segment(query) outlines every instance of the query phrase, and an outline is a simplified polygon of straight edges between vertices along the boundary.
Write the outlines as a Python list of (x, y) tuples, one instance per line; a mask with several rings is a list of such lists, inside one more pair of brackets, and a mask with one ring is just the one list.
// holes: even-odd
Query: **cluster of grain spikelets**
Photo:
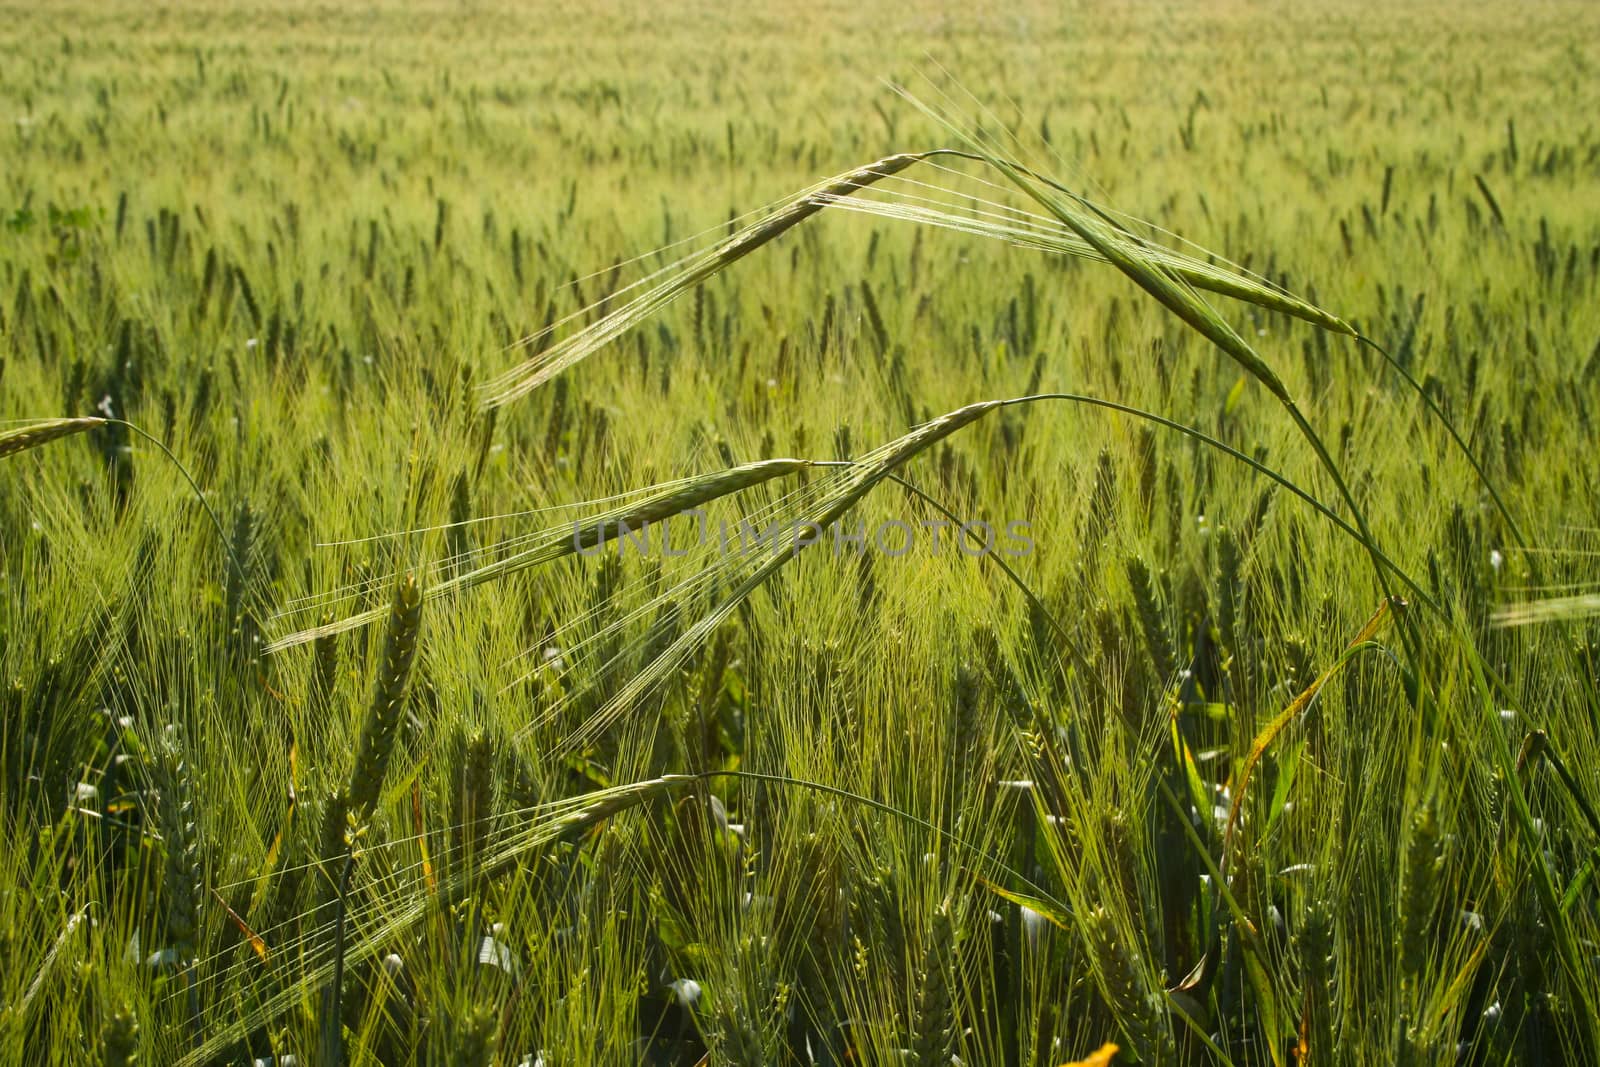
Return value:
[[(668, 776), (617, 790), (606, 790), (516, 814), (468, 844), (459, 842), (455, 853), (469, 850), (477, 877), (535, 855), (566, 833), (678, 786), (692, 784), (693, 778)], [(367, 959), (426, 914), (430, 899), (451, 895), (454, 885), (430, 886), (426, 859), (402, 862), (410, 841), (402, 838), (367, 848), (362, 857), (385, 855), (395, 860), (352, 906), (347, 919), (354, 934), (348, 960), (353, 964)], [(847, 466), (825, 467), (803, 502), (802, 517), (812, 526), (824, 526), (849, 510), (876, 486), (920, 453), (1001, 405), (985, 401), (933, 420)], [(698, 643), (698, 630), (690, 629), (650, 661), (642, 677), (637, 677), (568, 739), (568, 745), (591, 740), (675, 669)], [(953, 1040), (947, 1020), (951, 960), (934, 954), (926, 969), (922, 1008), (918, 1008), (917, 1041), (941, 1048)], [(715, 625), (745, 596), (807, 547), (797, 539), (772, 546), (769, 556), (719, 575), (718, 581), (738, 581), (738, 586), (700, 626)], [(337, 957), (330, 958), (328, 920), (274, 951), (307, 962), (295, 982), (307, 990), (333, 972)], [(765, 1026), (730, 1018), (728, 1033), (756, 1042)], [(269, 1000), (261, 1013), (274, 1012), (281, 1000)], [(369, 747), (363, 732), (362, 751)]]
[[(420, 857), (392, 868), (359, 902), (350, 905), (346, 919), (352, 932), (347, 950), (341, 955), (335, 947), (331, 920), (304, 930), (286, 943), (273, 946), (275, 955), (295, 961), (294, 982), (287, 988), (256, 1003), (189, 1050), (178, 1062), (185, 1064), (205, 1063), (255, 1028), (271, 1022), (329, 980), (339, 964), (352, 967), (372, 960), (437, 909), (439, 901), (458, 898), (468, 886), (469, 867), (449, 852), (440, 858), (451, 874), (430, 885), (427, 868)], [(473, 843), (481, 849), (470, 864), (470, 877), (486, 877), (512, 870), (550, 846), (614, 816), (699, 781), (692, 776), (670, 775), (598, 790), (544, 804), (535, 809), (507, 813), (510, 825)], [(234, 960), (212, 972), (218, 980), (241, 977), (258, 964), (229, 952), (196, 963), (201, 967), (221, 965), (226, 956)], [(402, 838), (371, 847), (370, 855), (415, 849), (416, 841)]]
[[(1600, 592), (1596, 592), (1590, 573), (1593, 559), (1600, 558), (1600, 549), (1594, 548), (1594, 541), (1600, 530), (1585, 525), (1565, 528), (1567, 543), (1533, 547), (1522, 543), (1507, 554), (1493, 551), (1487, 574), (1512, 576), (1519, 584), (1512, 599), (1490, 613), (1490, 622), (1498, 628), (1582, 621), (1600, 615)], [(1479, 539), (1471, 538), (1469, 530), (1457, 534), (1467, 552), (1486, 550)], [(1452, 516), (1452, 524), (1463, 521)]]
[[(819, 183), (714, 247), (694, 253), (622, 290), (643, 289), (627, 302), (486, 383), (481, 389), (484, 405), (493, 407), (518, 399), (599, 350), (677, 298), (829, 206), (850, 205), (856, 209), (967, 232), (1060, 254), (1106, 261), (1127, 269), (1129, 264), (1149, 263), (1181, 285), (1201, 289), (1303, 319), (1323, 328), (1354, 336), (1355, 330), (1341, 318), (1241, 270), (1162, 247), (1122, 227), (1101, 224), (1110, 214), (1082, 198), (1075, 198), (1093, 215), (1051, 218), (1021, 214), (997, 204), (1007, 221), (996, 223), (975, 207), (962, 216), (946, 205), (930, 207), (874, 198), (854, 203), (858, 192), (888, 180), (918, 162), (949, 155), (980, 160), (1036, 195), (1035, 188), (1059, 189), (1020, 165), (982, 150), (976, 154), (948, 148), (893, 155)], [(1189, 323), (1236, 355), (1249, 347), (1214, 315), (1200, 316), (1179, 312)], [(1265, 366), (1256, 360), (1253, 371), (1260, 372)]]
[[(810, 466), (806, 460), (782, 458), (755, 462), (655, 486), (629, 495), (634, 498), (589, 516), (556, 525), (494, 547), (498, 558), (431, 584), (424, 595), (433, 600), (566, 557), (619, 542), (627, 533), (636, 533), (712, 502), (779, 478), (788, 477)], [(384, 609), (374, 609), (290, 633), (271, 642), (266, 651), (274, 652), (351, 630), (383, 618)], [(311, 608), (320, 607), (325, 597), (310, 601)], [(446, 570), (453, 561), (446, 560), (435, 569)]]
[[(1033, 224), (1025, 233), (994, 227), (981, 231), (999, 239), (1033, 241), (1053, 252), (1102, 258), (1135, 278), (1184, 320), (1223, 349), (1292, 409), (1289, 393), (1273, 371), (1228, 324), (1194, 295), (1192, 286), (1205, 288), (1314, 321), (1321, 327), (1353, 333), (1341, 320), (1245, 277), (1163, 250), (1078, 210), (1063, 210), (1057, 194), (1035, 190), (1031, 173), (994, 156), (986, 161), (1045, 201), (1061, 220), (1054, 228)], [(690, 260), (681, 272), (488, 386), (490, 404), (517, 398), (581, 359), (672, 299), (828, 205), (841, 201), (865, 185), (888, 178), (920, 157), (900, 156), (850, 174), (805, 195), (769, 219), (753, 225), (719, 247)], [(733, 589), (661, 649), (565, 739), (568, 746), (589, 746), (684, 664), (688, 658), (752, 591), (763, 585), (807, 546), (798, 534), (753, 565), (738, 561), (712, 569), (726, 572)], [(830, 484), (802, 514), (803, 526), (822, 530), (854, 508), (870, 490), (924, 450), (999, 406), (993, 400), (962, 408), (870, 453)], [(1098, 969), (1106, 997), (1145, 1056), (1172, 1045), (1166, 1010), (1129, 954), (1124, 937), (1104, 935), (1111, 916), (1103, 910), (1084, 912), (1094, 917), (1092, 942), (1103, 949)], [(722, 492), (703, 483), (654, 494), (646, 504), (617, 509), (588, 526), (595, 542), (627, 520), (666, 519)], [(563, 530), (460, 577), (458, 588), (477, 584), (578, 550), (571, 533)], [(286, 647), (371, 621), (371, 614), (289, 636), (274, 647)], [(792, 469), (732, 471), (729, 492)], [(926, 1019), (918, 1023), (917, 1045), (946, 1042)], [(1086, 870), (1072, 876), (1085, 898), (1091, 891)], [(941, 963), (928, 970), (929, 979), (945, 974)], [(912, 214), (916, 221), (939, 222), (935, 217)], [(754, 1033), (736, 1025), (732, 1033)]]
[[(1018, 247), (1072, 258), (1115, 262), (1097, 245), (1054, 216), (1026, 211), (980, 197), (931, 198), (892, 187), (876, 190), (877, 195), (824, 194), (829, 207), (985, 237)], [(1083, 200), (1084, 205), (1112, 225), (1104, 238), (1120, 248), (1145, 257), (1197, 289), (1251, 303), (1353, 337), (1355, 329), (1339, 317), (1232, 264), (1180, 252), (1138, 235), (1128, 227), (1143, 224), (1132, 218), (1118, 223), (1109, 208)], [(1018, 173), (1035, 179), (1034, 172), (1002, 160), (1004, 166), (1015, 166)], [(978, 179), (942, 167), (955, 178)], [(984, 187), (1004, 190), (1002, 186), (984, 180)], [(1047, 186), (1054, 187), (1047, 179), (1037, 179)]]
[[(1027, 216), (1022, 225), (996, 225), (972, 214), (958, 224), (950, 213), (910, 207), (905, 216), (915, 221), (952, 225), (1003, 240), (1032, 242), (1051, 251), (1105, 260), (1138, 282), (1174, 314), (1216, 344), (1283, 402), (1321, 454), (1321, 447), (1278, 376), (1230, 324), (1196, 294), (1197, 287), (1304, 319), (1326, 329), (1354, 336), (1355, 331), (1340, 318), (1246, 274), (1162, 248), (1113, 223), (1105, 211), (968, 137), (973, 152), (947, 150), (897, 155), (840, 176), (806, 191), (771, 216), (749, 225), (715, 248), (691, 256), (641, 295), (505, 373), (485, 387), (486, 403), (492, 406), (520, 397), (594, 352), (667, 303), (826, 207), (850, 201), (858, 192), (891, 179), (913, 164), (940, 155), (958, 155), (983, 161), (1045, 207), (1055, 217)], [(576, 741), (590, 740), (628, 704), (650, 689), (727, 616), (740, 599), (775, 573), (793, 552), (781, 552), (752, 571), (726, 600), (697, 622), (574, 736)], [(870, 486), (865, 479), (825, 502), (815, 521), (823, 526), (848, 510)], [(1358, 511), (1357, 521), (1383, 583), (1386, 572)], [(924, 446), (912, 443), (910, 455)]]
[(1493, 617), (1497, 626), (1510, 627), (1549, 623), (1578, 621), (1600, 615), (1600, 594), (1584, 593), (1565, 596), (1529, 600), (1499, 609)]
[(83, 432), (106, 424), (107, 419), (96, 417), (66, 417), (39, 421), (19, 428), (0, 432), (0, 458), (4, 458), (67, 436)]
[[(1200, 288), (1301, 317), (1327, 329), (1353, 334), (1343, 321), (1247, 278), (1171, 252), (1132, 235), (1099, 209), (996, 154), (980, 152), (986, 162), (1050, 210), (1056, 221), (996, 224), (924, 208), (864, 208), (929, 224), (949, 226), (1066, 255), (1087, 255), (1114, 264), (1187, 324), (1215, 344), (1285, 405), (1320, 452), (1320, 444), (1301, 419), (1285, 383), (1247, 341), (1196, 293)], [(599, 348), (645, 316), (824, 207), (848, 200), (858, 187), (887, 180), (922, 156), (892, 158), (812, 190), (766, 221), (754, 225), (709, 252), (688, 260), (685, 269), (489, 386), (489, 403), (500, 403), (520, 396)], [(1103, 908), (1080, 908), (1089, 941), (1098, 954), (1102, 994), (1123, 1022), (1128, 1039), (1148, 1057), (1171, 1048), (1171, 1021), (1135, 945), (1133, 921)], [(744, 597), (767, 581), (805, 547), (798, 537), (754, 565), (730, 565), (720, 576), (732, 579), (733, 591), (669, 643), (567, 739), (575, 747), (592, 743), (687, 661), (687, 656), (721, 624)], [(930, 445), (993, 409), (990, 402), (959, 410), (863, 458), (848, 474), (837, 476), (803, 513), (804, 522), (824, 527), (853, 508), (871, 488)], [(566, 554), (571, 550), (548, 538), (465, 575), (459, 587), (475, 584)], [(1115, 877), (1115, 863), (1107, 862), (1094, 872), (1072, 867), (1076, 903), (1084, 905), (1095, 899), (1091, 880)], [(663, 519), (692, 506), (677, 490), (652, 497), (653, 516)], [(618, 509), (590, 526), (595, 541), (628, 519), (643, 513)], [(336, 629), (303, 631), (282, 644), (336, 633)], [(940, 1040), (937, 1027), (919, 1030), (919, 1043)], [(1155, 657), (1167, 675), (1173, 666), (1170, 650)], [(1375, 556), (1377, 551), (1363, 527), (1358, 536)], [(371, 617), (356, 616), (338, 628), (358, 625)], [(936, 999), (937, 985), (928, 986), (928, 997)], [(555, 538), (570, 541), (571, 533), (563, 530)]]
[[(961, 408), (929, 422), (863, 456), (836, 478), (811, 509), (802, 514), (792, 535), (739, 576), (728, 594), (686, 629), (569, 736), (566, 743), (579, 746), (591, 742), (683, 664), (750, 593), (760, 587), (815, 542), (814, 531), (828, 531), (871, 491), (910, 459), (1000, 406), (1000, 401), (983, 401)], [(742, 560), (733, 559), (734, 566), (745, 566)]]
[[(744, 599), (807, 548), (828, 536), (826, 532), (878, 485), (919, 454), (998, 407), (1000, 401), (985, 401), (962, 408), (929, 422), (843, 466), (833, 466), (801, 492), (786, 495), (754, 516), (758, 526), (776, 517), (781, 534), (762, 554), (730, 553), (709, 560), (685, 582), (660, 593), (641, 608), (587, 638), (589, 645), (616, 634), (627, 622), (680, 601), (696, 589), (732, 589), (665, 646), (566, 739), (565, 745), (580, 748), (598, 738), (601, 733), (675, 671)], [(565, 525), (533, 535), (529, 545), (428, 590), (429, 597), (471, 587), (617, 539), (624, 526), (637, 531), (647, 523), (658, 523), (715, 499), (803, 470), (807, 461), (782, 459), (754, 463), (675, 483), (574, 526)], [(382, 611), (372, 610), (284, 636), (268, 646), (273, 651), (333, 636), (381, 618)], [(583, 645), (563, 647), (566, 672), (576, 671)], [(580, 630), (587, 618), (565, 622), (566, 630)]]
[[(973, 152), (944, 149), (894, 155), (820, 183), (711, 248), (696, 253), (606, 298), (638, 288), (643, 292), (483, 386), (484, 401), (491, 407), (521, 397), (602, 347), (673, 300), (829, 206), (850, 203), (856, 195), (875, 186), (884, 188), (912, 165), (948, 155), (980, 160), (1044, 206), (1054, 218), (1006, 210), (1005, 223), (994, 223), (975, 208), (967, 215), (877, 199), (861, 201), (924, 223), (953, 226), (1002, 240), (1030, 243), (1053, 252), (1105, 260), (1131, 276), (1200, 333), (1215, 342), (1294, 411), (1286, 386), (1241, 336), (1194, 292), (1201, 288), (1304, 319), (1328, 330), (1355, 333), (1342, 319), (1249, 275), (1157, 245), (1110, 221), (1109, 214), (1080, 197), (1068, 197), (1059, 185), (969, 139)], [(737, 578), (734, 591), (686, 630), (573, 735), (573, 744), (592, 741), (600, 731), (668, 674), (752, 591), (774, 575), (803, 546), (798, 538)], [(587, 535), (596, 541), (622, 525), (665, 519), (708, 500), (798, 469), (801, 461), (772, 461), (680, 483), (593, 519)], [(821, 529), (847, 511), (900, 463), (988, 409), (975, 405), (967, 414), (953, 413), (863, 461), (858, 474), (844, 480), (803, 520)], [(582, 546), (571, 530), (560, 529), (541, 536), (487, 564), (430, 587), (430, 597), (475, 585), (575, 552)], [(269, 647), (278, 650), (374, 621), (380, 613), (371, 611), (281, 637)]]

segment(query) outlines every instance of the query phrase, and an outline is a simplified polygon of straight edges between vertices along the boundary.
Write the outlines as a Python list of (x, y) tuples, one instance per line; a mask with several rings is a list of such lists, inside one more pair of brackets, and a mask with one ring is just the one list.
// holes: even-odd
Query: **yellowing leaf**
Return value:
[(1039, 897), (1014, 891), (998, 884), (980, 875), (974, 874), (975, 879), (992, 893), (1016, 905), (1030, 909), (1060, 929), (1071, 930), (1071, 916), (1057, 904)]
[(1083, 1059), (1062, 1065), (1062, 1067), (1108, 1067), (1119, 1050), (1119, 1046), (1114, 1043), (1107, 1042), (1099, 1049)]
[(214, 888), (211, 893), (215, 898), (225, 909), (229, 917), (247, 941), (252, 949), (264, 964), (268, 959), (268, 949), (264, 939), (251, 928), (243, 918), (239, 916), (221, 895)]
[(1244, 393), (1247, 380), (1247, 376), (1241, 375), (1232, 387), (1226, 397), (1223, 410), (1225, 415), (1231, 415), (1238, 405)]

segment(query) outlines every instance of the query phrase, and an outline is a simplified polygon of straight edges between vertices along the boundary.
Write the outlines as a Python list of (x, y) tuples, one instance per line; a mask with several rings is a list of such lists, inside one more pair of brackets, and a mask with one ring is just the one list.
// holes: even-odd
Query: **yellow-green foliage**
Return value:
[[(1070, 1063), (1114, 1041), (1150, 1063), (1594, 1062), (1600, 725), (1595, 486), (1600, 484), (1600, 10), (1590, 3), (1006, 3), (549, 4), (68, 3), (0, 17), (0, 1062), (452, 1062), (577, 1064), (733, 1062)], [(1386, 350), (1472, 450), (1478, 470), (1404, 377), (1349, 330)], [(990, 523), (995, 552), (974, 554), (949, 521)], [(808, 548), (783, 523), (821, 522)]]

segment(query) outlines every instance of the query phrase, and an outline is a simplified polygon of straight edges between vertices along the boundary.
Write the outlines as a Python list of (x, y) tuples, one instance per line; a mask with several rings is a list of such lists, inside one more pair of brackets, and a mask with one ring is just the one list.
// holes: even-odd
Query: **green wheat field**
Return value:
[(70, 2), (0, 7), (0, 1062), (21, 1064), (906, 1065), (1596, 1065), (1600, 1048), (1600, 7), (1577, 0), (1425, 2), (850, 2), (362, 3)]

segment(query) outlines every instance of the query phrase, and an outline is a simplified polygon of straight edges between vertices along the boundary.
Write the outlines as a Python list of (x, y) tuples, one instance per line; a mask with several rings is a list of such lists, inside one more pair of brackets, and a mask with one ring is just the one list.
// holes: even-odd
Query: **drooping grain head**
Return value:
[(0, 433), (0, 459), (40, 446), (55, 440), (103, 425), (108, 421), (104, 418), (92, 417), (69, 417), (49, 420)]

